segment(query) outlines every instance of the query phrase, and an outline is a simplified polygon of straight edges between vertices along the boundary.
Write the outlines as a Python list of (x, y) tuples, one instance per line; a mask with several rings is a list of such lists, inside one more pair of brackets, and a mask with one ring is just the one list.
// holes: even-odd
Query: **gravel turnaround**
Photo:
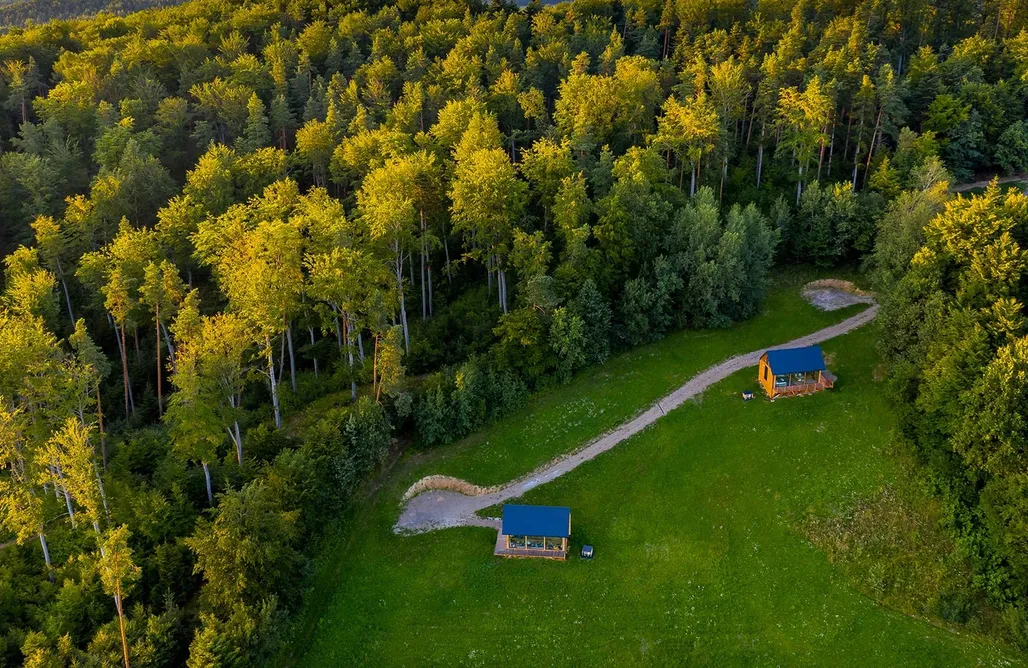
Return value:
[[(499, 520), (478, 517), (476, 513), (485, 508), (511, 500), (574, 469), (581, 464), (598, 456), (645, 429), (686, 401), (698, 395), (712, 385), (741, 370), (757, 365), (761, 356), (768, 348), (758, 350), (736, 356), (709, 367), (629, 420), (569, 455), (555, 459), (527, 475), (501, 486), (498, 491), (472, 496), (446, 490), (427, 490), (413, 497), (407, 502), (394, 526), (394, 532), (413, 534), (460, 526), (480, 526), (499, 529)], [(799, 347), (817, 344), (852, 331), (872, 321), (878, 313), (878, 304), (872, 304), (867, 310), (834, 325), (769, 349)]]

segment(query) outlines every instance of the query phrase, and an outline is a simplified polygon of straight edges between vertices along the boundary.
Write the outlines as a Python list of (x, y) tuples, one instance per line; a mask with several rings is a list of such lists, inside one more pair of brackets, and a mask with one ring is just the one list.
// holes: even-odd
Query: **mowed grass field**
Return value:
[(783, 343), (838, 322), (863, 310), (867, 305), (858, 305), (828, 313), (815, 309), (800, 297), (802, 285), (818, 277), (804, 271), (781, 276), (771, 291), (760, 315), (726, 329), (676, 332), (658, 342), (637, 348), (581, 372), (570, 384), (555, 386), (534, 394), (523, 410), (454, 444), (421, 453), (407, 469), (422, 474), (436, 473), (451, 475), (482, 485), (498, 484), (527, 473), (556, 456), (577, 449), (600, 434), (614, 428), (706, 368), (729, 357), (774, 344)]
[[(404, 463), (328, 543), (315, 575), (307, 606), (279, 663), (315, 666), (358, 665), (659, 665), (1016, 665), (1023, 659), (1011, 650), (980, 637), (957, 633), (887, 609), (858, 593), (839, 570), (803, 537), (800, 526), (809, 513), (839, 507), (900, 480), (898, 464), (888, 453), (890, 412), (874, 376), (874, 331), (868, 327), (824, 345), (840, 380), (834, 392), (776, 402), (739, 400), (741, 389), (756, 389), (753, 369), (736, 374), (609, 453), (526, 495), (524, 502), (572, 506), (574, 550), (586, 542), (596, 547), (594, 561), (502, 560), (491, 555), (495, 532), (477, 528), (452, 529), (418, 536), (396, 536), (390, 530), (399, 512), (398, 498), (411, 481), (430, 471), (454, 473), (481, 483), (497, 482), (523, 473), (556, 453), (572, 449), (625, 416), (605, 417), (621, 409), (631, 413), (689, 375), (724, 357), (812, 331), (847, 314), (819, 314), (782, 288), (772, 300), (793, 316), (789, 324), (764, 316), (765, 332), (749, 331), (761, 318), (724, 332), (682, 334), (619, 358), (551, 394), (536, 397), (529, 409), (469, 440)], [(539, 425), (536, 420), (553, 420), (578, 402), (604, 406), (565, 425)], [(546, 445), (527, 445), (550, 432)]]

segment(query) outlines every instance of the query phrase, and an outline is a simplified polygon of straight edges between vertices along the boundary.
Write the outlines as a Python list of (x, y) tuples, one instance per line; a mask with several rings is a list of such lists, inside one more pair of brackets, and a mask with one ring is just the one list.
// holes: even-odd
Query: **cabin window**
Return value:
[(527, 543), (526, 542), (526, 537), (519, 535), (512, 535), (508, 537), (508, 546), (511, 548), (525, 548)]
[(767, 381), (769, 377), (769, 367), (765, 365), (764, 370), (764, 380)]
[(544, 538), (540, 536), (527, 536), (528, 549), (544, 549)]
[(788, 385), (788, 375), (775, 375), (775, 387), (784, 387)]

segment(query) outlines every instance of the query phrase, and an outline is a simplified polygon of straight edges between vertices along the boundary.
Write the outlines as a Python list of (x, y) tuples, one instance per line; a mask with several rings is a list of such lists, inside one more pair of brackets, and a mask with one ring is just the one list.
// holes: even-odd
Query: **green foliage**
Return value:
[[(950, 523), (974, 563), (976, 591), (995, 602), (1024, 610), (1020, 597), (1027, 573), (1020, 552), (1026, 534), (1019, 518), (1023, 512), (1023, 419), (1022, 362), (1025, 326), (1023, 285), (1026, 266), (1023, 244), (1028, 238), (1028, 198), (1013, 191), (1004, 196), (994, 182), (982, 195), (952, 200), (926, 227), (923, 246), (915, 253), (908, 272), (898, 282), (887, 305), (883, 349), (891, 363), (893, 395), (901, 409), (903, 435), (934, 475), (952, 509)], [(1014, 639), (1022, 638), (1018, 613), (1011, 612), (1009, 632)]]
[(1002, 168), (1006, 174), (1020, 173), (1028, 170), (1028, 124), (1024, 121), (1017, 121), (1009, 126), (1000, 137), (994, 152), (995, 160)]
[[(97, 18), (24, 25), (0, 36), (0, 249), (5, 269), (0, 307), (0, 516), (13, 538), (10, 632), (3, 632), (2, 660), (90, 664), (118, 662), (122, 623), (133, 663), (252, 664), (265, 659), (281, 619), (293, 612), (308, 544), (352, 503), (358, 486), (381, 467), (391, 443), (440, 444), (460, 438), (524, 404), (528, 389), (603, 371), (612, 353), (690, 327), (723, 327), (760, 314), (774, 258), (831, 266), (865, 261), (881, 287), (899, 284), (921, 246), (939, 241), (923, 230), (945, 203), (945, 181), (990, 168), (1019, 169), (1026, 97), (1024, 16), (987, 5), (922, 7), (737, 6), (699, 11), (681, 2), (581, 2), (524, 9), (478, 2), (196, 2), (137, 14), (150, 0), (25, 1), (0, 5), (0, 21), (111, 9)], [(944, 328), (954, 355), (942, 357), (918, 407), (953, 432), (966, 415), (941, 398), (1009, 342), (995, 332), (1018, 321), (1020, 282), (993, 285), (992, 277), (1022, 261), (1009, 242), (1000, 244), (929, 295), (900, 319), (959, 323), (982, 333), (963, 341)], [(953, 516), (973, 527), (965, 547), (984, 573), (1004, 573), (1017, 561), (995, 536), (1017, 536), (1021, 484), (1012, 475), (978, 489), (952, 484), (968, 502)], [(95, 541), (124, 525), (132, 535), (111, 544), (140, 568), (127, 609), (113, 609), (98, 580)], [(238, 546), (268, 550), (250, 564)], [(107, 584), (135, 579), (124, 567)], [(998, 575), (989, 590), (1007, 595)], [(952, 466), (958, 455), (934, 448)]]
[(516, 375), (510, 372), (498, 372), (475, 358), (463, 364), (437, 375), (429, 380), (416, 405), (414, 414), (420, 440), (426, 445), (437, 445), (458, 439), (490, 422), (501, 418), (522, 405), (526, 397), (527, 389), (523, 381)]

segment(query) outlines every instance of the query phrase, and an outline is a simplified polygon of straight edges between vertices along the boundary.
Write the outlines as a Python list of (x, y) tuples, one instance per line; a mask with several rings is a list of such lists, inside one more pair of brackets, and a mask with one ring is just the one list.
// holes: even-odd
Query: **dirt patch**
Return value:
[(873, 295), (856, 288), (851, 282), (838, 279), (823, 279), (806, 284), (801, 292), (804, 299), (819, 309), (826, 311), (832, 311), (858, 304), (870, 304), (874, 303)]
[(446, 490), (456, 492), (468, 496), (478, 496), (495, 492), (499, 490), (501, 486), (483, 487), (451, 476), (439, 475), (431, 475), (423, 478), (414, 483), (403, 495), (402, 499), (403, 503), (425, 491), (432, 490)]

